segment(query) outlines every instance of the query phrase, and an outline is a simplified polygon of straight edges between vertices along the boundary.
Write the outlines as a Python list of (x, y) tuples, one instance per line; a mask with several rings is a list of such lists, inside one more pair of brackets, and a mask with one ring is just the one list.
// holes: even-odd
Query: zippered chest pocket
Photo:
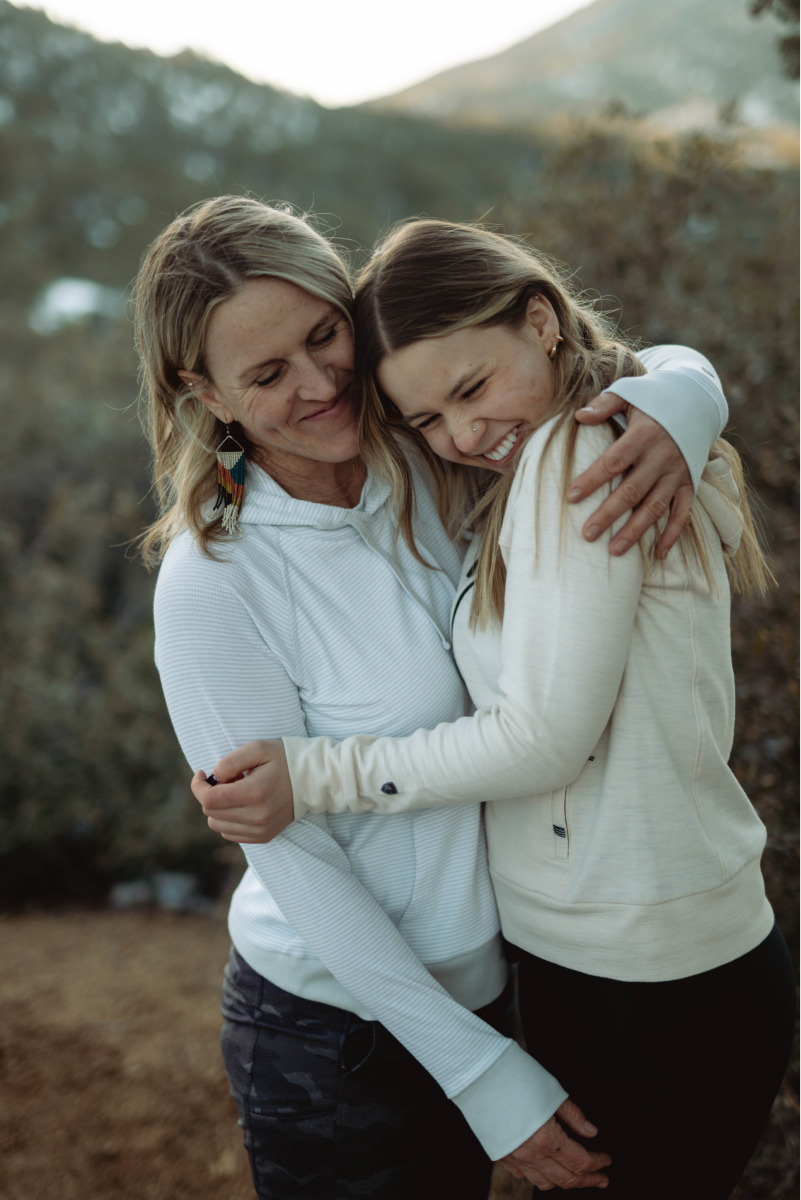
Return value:
[(552, 792), (551, 809), (551, 815), (554, 840), (554, 852), (556, 859), (565, 860), (569, 859), (569, 834), (567, 804), (569, 788), (565, 788)]

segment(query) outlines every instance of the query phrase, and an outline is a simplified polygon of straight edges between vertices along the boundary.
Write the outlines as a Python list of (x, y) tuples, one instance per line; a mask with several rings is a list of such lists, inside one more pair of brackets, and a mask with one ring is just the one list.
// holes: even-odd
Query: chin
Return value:
[(350, 438), (345, 438), (323, 441), (319, 447), (319, 452), (312, 455), (322, 461), (333, 463), (347, 462), (360, 455), (358, 437), (354, 436)]

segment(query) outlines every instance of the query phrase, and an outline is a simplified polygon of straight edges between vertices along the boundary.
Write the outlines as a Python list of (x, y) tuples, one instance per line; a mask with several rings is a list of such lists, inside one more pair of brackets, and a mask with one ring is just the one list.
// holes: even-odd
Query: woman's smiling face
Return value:
[(211, 383), (188, 371), (179, 374), (196, 389), (196, 394), (223, 422), (237, 421), (272, 469), (299, 470), (302, 460), (332, 464), (350, 461), (358, 454), (357, 428), (350, 402), (350, 386), (353, 370), (353, 340), (349, 322), (337, 308), (290, 282), (270, 277), (250, 279), (212, 312), (207, 331), (205, 351)]
[(558, 322), (549, 302), (538, 295), (530, 299), (523, 325), (518, 330), (503, 325), (468, 327), (442, 337), (422, 339), (384, 357), (377, 371), (379, 384), (410, 426), (421, 431), (436, 455), (456, 463), (502, 471), (511, 464), (527, 432), (544, 419), (553, 400), (554, 374), (549, 354), (559, 334)]

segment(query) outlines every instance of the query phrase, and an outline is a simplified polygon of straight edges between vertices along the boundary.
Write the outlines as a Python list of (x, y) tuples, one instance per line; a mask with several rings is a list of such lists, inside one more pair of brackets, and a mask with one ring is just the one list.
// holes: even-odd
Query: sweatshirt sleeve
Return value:
[(712, 445), (722, 432), (728, 418), (728, 406), (717, 374), (709, 361), (700, 353), (685, 346), (667, 345), (642, 350), (638, 356), (649, 372), (645, 375), (620, 379), (607, 389), (660, 423), (677, 444), (687, 463), (696, 492)]
[[(462, 1111), (490, 1157), (496, 1160), (517, 1147), (552, 1116), (567, 1094), (555, 1078), (526, 1053), (458, 1003), (436, 982), (372, 895), (359, 882), (344, 851), (328, 830), (324, 815), (296, 823), (269, 845), (243, 846), (249, 865), (274, 899), (288, 923), (342, 985), (418, 1059)], [(163, 570), (156, 593), (156, 658), (170, 715), (190, 767), (208, 771), (221, 756), (251, 739), (289, 735), (302, 739), (306, 729), (298, 693), (286, 667), (263, 640), (236, 588), (225, 587), (225, 574), (219, 564), (194, 564), (194, 570)]]
[[(284, 738), (298, 817), (312, 811), (395, 811), (457, 803), (503, 800), (541, 794), (569, 784), (578, 776), (610, 719), (625, 666), (643, 578), (643, 555), (610, 556), (608, 542), (614, 529), (592, 544), (582, 539), (581, 527), (598, 501), (593, 496), (572, 507), (562, 504), (561, 463), (564, 431), (557, 436), (543, 467), (541, 488), (538, 484), (539, 459), (553, 422), (548, 422), (529, 439), (511, 492), (502, 534), (507, 575), (498, 704), (455, 722), (416, 732), (408, 738), (353, 737), (339, 743), (327, 738)], [(577, 438), (576, 469), (585, 469), (609, 443), (609, 429), (583, 427)]]

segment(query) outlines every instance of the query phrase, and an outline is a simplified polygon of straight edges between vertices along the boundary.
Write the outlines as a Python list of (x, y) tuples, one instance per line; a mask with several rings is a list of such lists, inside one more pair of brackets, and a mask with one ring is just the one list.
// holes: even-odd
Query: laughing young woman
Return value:
[[(670, 558), (657, 548), (611, 557), (609, 531), (590, 542), (581, 534), (594, 502), (569, 505), (571, 477), (609, 449), (610, 427), (581, 428), (573, 418), (593, 397), (611, 388), (629, 397), (632, 382), (660, 388), (656, 372), (634, 381), (644, 367), (552, 269), (529, 250), (485, 231), (433, 222), (406, 225), (379, 249), (361, 280), (356, 299), (357, 381), (366, 461), (391, 487), (405, 551), (430, 564), (430, 548), (417, 532), (408, 446), (423, 454), (438, 480), (441, 511), (452, 529), (464, 522), (466, 497), (472, 493), (469, 546), (451, 613), (455, 657), (478, 712), (447, 724), (430, 724), (407, 737), (290, 737), (246, 745), (213, 768), (226, 787), (210, 788), (201, 772), (192, 783), (215, 829), (234, 840), (265, 841), (294, 814), (301, 829), (314, 814), (401, 814), (485, 808), (490, 864), (504, 934), (520, 963), (520, 1001), (528, 1048), (599, 1126), (611, 1158), (609, 1194), (621, 1200), (727, 1200), (753, 1149), (785, 1068), (793, 1026), (794, 990), (788, 955), (764, 892), (759, 863), (766, 832), (727, 765), (733, 730), (733, 683), (729, 646), (729, 578), (744, 589), (765, 587), (766, 571), (751, 522), (737, 455), (719, 441), (701, 481), (690, 524)], [(534, 1179), (542, 1190), (575, 1184)]]

